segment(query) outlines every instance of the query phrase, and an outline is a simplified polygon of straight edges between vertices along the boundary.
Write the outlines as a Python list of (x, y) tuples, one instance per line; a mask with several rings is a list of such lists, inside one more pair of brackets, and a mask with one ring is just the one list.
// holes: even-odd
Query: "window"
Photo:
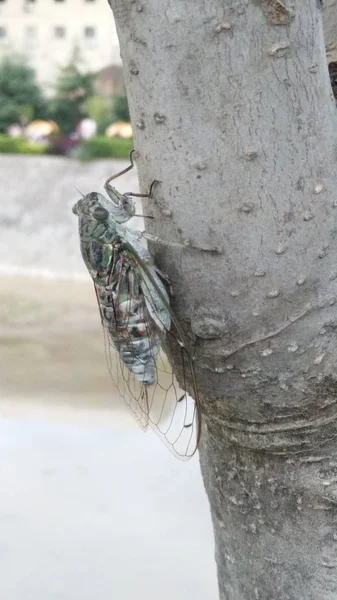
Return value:
[(30, 12), (35, 10), (34, 5), (35, 7), (36, 1), (34, 0), (23, 0), (23, 11), (27, 13), (31, 13)]
[(0, 41), (2, 41), (6, 39), (7, 35), (7, 31), (5, 27), (1, 26), (0, 27)]
[(37, 29), (35, 25), (28, 25), (25, 32), (26, 38), (29, 43), (34, 43), (36, 39), (37, 35)]
[(64, 26), (55, 26), (54, 29), (54, 37), (58, 39), (60, 39), (65, 38), (66, 34), (66, 30)]
[(88, 26), (84, 28), (84, 37), (89, 40), (89, 39), (91, 40), (95, 38), (96, 32), (95, 27), (89, 26)]

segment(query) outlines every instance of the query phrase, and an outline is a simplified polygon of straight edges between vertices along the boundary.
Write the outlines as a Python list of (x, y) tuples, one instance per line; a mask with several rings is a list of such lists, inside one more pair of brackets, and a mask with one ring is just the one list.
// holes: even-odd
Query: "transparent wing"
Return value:
[[(140, 264), (128, 261), (126, 268), (121, 270), (120, 284), (114, 290), (105, 288), (107, 301), (104, 308), (108, 308), (112, 319), (105, 318), (99, 296), (101, 292), (96, 287), (96, 292), (101, 313), (108, 367), (112, 380), (124, 401), (143, 429), (152, 428), (171, 451), (180, 459), (188, 459), (196, 452), (200, 435), (200, 417), (198, 391), (192, 361), (177, 320), (150, 271), (145, 272)], [(168, 337), (180, 358), (178, 366), (179, 381), (174, 374), (169, 357)], [(163, 327), (158, 327), (161, 314), (158, 310), (158, 297), (162, 300), (171, 318), (171, 327), (169, 333), (164, 329), (167, 324), (167, 314), (162, 313)], [(141, 356), (135, 343), (135, 329), (141, 332), (140, 342), (145, 350)], [(193, 397), (186, 392), (186, 380), (192, 381), (192, 391)], [(153, 384), (147, 382), (152, 378), (148, 374), (154, 369)], [(155, 311), (157, 324), (149, 315)], [(125, 288), (129, 292), (126, 299)], [(154, 306), (148, 306), (152, 301)]]

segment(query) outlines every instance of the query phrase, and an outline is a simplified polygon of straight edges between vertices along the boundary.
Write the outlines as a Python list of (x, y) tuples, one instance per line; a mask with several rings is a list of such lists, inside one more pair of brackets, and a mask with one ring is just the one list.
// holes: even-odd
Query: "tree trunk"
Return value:
[(155, 253), (159, 265), (170, 276), (175, 294), (172, 304), (192, 339), (203, 410), (203, 429), (200, 455), (203, 476), (212, 511), (221, 600), (331, 600), (337, 597), (337, 425), (336, 333), (337, 329), (337, 239), (336, 115), (326, 61), (319, 0), (138, 0), (110, 0), (117, 26), (138, 156), (137, 163), (144, 192), (155, 178), (161, 182), (155, 192), (155, 201), (145, 209), (155, 215), (154, 231), (162, 240), (189, 241), (187, 249), (164, 247)]
[(324, 0), (323, 7), (323, 24), (325, 40), (325, 46), (326, 44), (328, 62), (336, 62), (337, 58), (337, 0)]

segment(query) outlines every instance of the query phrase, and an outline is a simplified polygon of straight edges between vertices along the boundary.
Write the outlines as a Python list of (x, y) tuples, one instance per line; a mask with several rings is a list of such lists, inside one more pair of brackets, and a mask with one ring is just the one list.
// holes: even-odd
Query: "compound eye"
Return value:
[(104, 221), (108, 218), (109, 214), (109, 213), (106, 209), (101, 206), (97, 206), (92, 212), (92, 215), (94, 219), (100, 222)]

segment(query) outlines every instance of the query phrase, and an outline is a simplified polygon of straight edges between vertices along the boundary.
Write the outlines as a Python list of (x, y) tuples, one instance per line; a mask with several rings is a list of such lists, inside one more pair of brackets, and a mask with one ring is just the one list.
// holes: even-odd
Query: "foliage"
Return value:
[(27, 140), (21, 137), (13, 138), (6, 135), (0, 134), (0, 153), (9, 153), (32, 154), (44, 154), (48, 148), (48, 144), (43, 144)]
[[(128, 158), (133, 147), (133, 141), (116, 138), (110, 138), (99, 136), (83, 141), (75, 148), (75, 144), (67, 146), (65, 151), (62, 150), (58, 151), (53, 151), (53, 143), (39, 143), (27, 140), (21, 137), (13, 138), (6, 135), (0, 134), (0, 153), (40, 154), (50, 153), (53, 154), (64, 154), (85, 161), (102, 158), (107, 158), (124, 159)], [(59, 141), (66, 140), (69, 138), (59, 138)]]
[(62, 136), (57, 136), (50, 140), (50, 142), (47, 151), (48, 154), (63, 156), (73, 156), (74, 150), (80, 143), (77, 137), (70, 135), (60, 135)]
[(104, 135), (107, 128), (109, 126), (113, 123), (113, 117), (112, 119), (111, 109), (105, 116), (105, 117), (100, 120), (97, 124), (97, 135), (100, 136)]
[(79, 65), (79, 59), (76, 53), (65, 67), (61, 68), (55, 86), (55, 96), (51, 101), (49, 106), (50, 112), (50, 118), (57, 122), (64, 134), (72, 133), (85, 114), (86, 110), (86, 103), (89, 97), (93, 95), (94, 85), (94, 74), (87, 72), (81, 72)]
[(95, 120), (97, 124), (99, 124), (107, 119), (110, 119), (111, 107), (109, 101), (106, 97), (97, 94), (92, 96), (87, 99), (86, 104), (86, 111), (88, 115), (91, 119)]
[(98, 129), (98, 134), (103, 135), (107, 127), (113, 123), (117, 121), (121, 121), (130, 122), (130, 117), (127, 99), (125, 96), (117, 96), (112, 99), (112, 105), (108, 109), (104, 115), (97, 121)]
[(50, 103), (49, 117), (56, 122), (59, 126), (61, 131), (66, 134), (69, 134), (75, 131), (77, 125), (81, 118), (81, 112), (78, 106), (71, 102), (66, 99), (58, 98), (54, 98)]
[(115, 96), (113, 102), (112, 114), (112, 118), (111, 122), (117, 121), (119, 120), (123, 121), (130, 122), (130, 116), (127, 98), (126, 96)]
[(23, 119), (30, 120), (39, 117), (45, 117), (45, 102), (41, 90), (36, 81), (35, 75), (35, 71), (26, 64), (24, 58), (18, 56), (8, 57), (3, 59), (0, 65), (0, 132), (5, 132), (8, 126)]
[(89, 98), (87, 105), (90, 105), (91, 101), (95, 99), (96, 106), (100, 108), (100, 114), (96, 108), (96, 116), (94, 116), (94, 112), (88, 108), (89, 115), (96, 120), (97, 124), (98, 134), (102, 136), (108, 126), (117, 121), (121, 121), (130, 122), (130, 117), (127, 99), (125, 96), (115, 96), (111, 102), (102, 96), (96, 96)]
[(82, 141), (80, 145), (73, 151), (73, 156), (83, 161), (87, 161), (100, 158), (128, 158), (133, 147), (133, 140), (126, 140), (118, 138), (110, 138), (101, 136), (97, 136), (90, 139)]

